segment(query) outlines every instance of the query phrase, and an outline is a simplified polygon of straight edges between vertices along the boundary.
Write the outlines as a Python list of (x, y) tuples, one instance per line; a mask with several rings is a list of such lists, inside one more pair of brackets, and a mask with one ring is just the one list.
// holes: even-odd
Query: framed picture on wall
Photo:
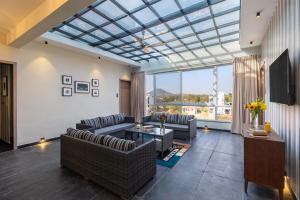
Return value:
[(90, 92), (90, 84), (89, 82), (79, 81), (75, 81), (75, 93), (84, 93), (89, 94)]
[(62, 84), (67, 85), (72, 85), (72, 76), (62, 75)]
[(2, 79), (2, 95), (4, 96), (8, 96), (8, 86), (7, 83), (8, 85), (7, 76), (3, 76)]
[(99, 89), (92, 89), (92, 96), (95, 97), (99, 97)]
[(92, 87), (99, 87), (99, 79), (92, 79)]
[(72, 88), (68, 87), (63, 87), (62, 90), (62, 96), (67, 96), (68, 97), (72, 96)]

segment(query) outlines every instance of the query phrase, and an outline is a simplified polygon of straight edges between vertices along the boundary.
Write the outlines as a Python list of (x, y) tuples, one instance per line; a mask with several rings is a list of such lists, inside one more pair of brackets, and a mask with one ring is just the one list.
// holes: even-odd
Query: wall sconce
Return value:
[(208, 131), (208, 126), (206, 124), (204, 127), (205, 132), (206, 131)]
[(256, 17), (257, 19), (261, 17), (261, 12), (260, 11), (256, 13)]
[(46, 141), (45, 137), (40, 138), (40, 141), (38, 142), (42, 143), (46, 142)]

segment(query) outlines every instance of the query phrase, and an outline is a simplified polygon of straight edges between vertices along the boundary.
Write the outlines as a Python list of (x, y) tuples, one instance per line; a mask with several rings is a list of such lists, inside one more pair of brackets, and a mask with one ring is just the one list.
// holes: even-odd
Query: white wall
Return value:
[[(300, 119), (300, 51), (300, 2), (295, 0), (279, 0), (276, 10), (268, 28), (268, 31), (264, 38), (262, 46), (262, 58), (266, 66), (266, 81), (266, 99), (268, 104), (268, 108), (266, 112), (266, 121), (270, 121), (273, 127), (285, 141), (286, 159), (286, 172), (293, 190), (299, 199), (300, 197)], [(296, 93), (296, 104), (292, 106), (288, 106), (283, 104), (273, 103), (269, 102), (270, 91), (269, 90), (269, 65), (288, 47), (293, 73), (295, 75)]]
[[(80, 119), (112, 114), (119, 112), (119, 102), (116, 94), (119, 90), (119, 79), (130, 79), (130, 74), (131, 70), (126, 66), (95, 58), (52, 46), (43, 44), (37, 42), (33, 42), (20, 49), (12, 48), (0, 45), (0, 60), (11, 61), (17, 63), (17, 145), (21, 145), (38, 141), (42, 137), (50, 138), (57, 137), (64, 132), (69, 127), (75, 127), (75, 123), (80, 121)], [(92, 97), (91, 94), (75, 94), (73, 85), (73, 97), (62, 97), (61, 92), (63, 86), (61, 83), (61, 75), (72, 75), (74, 81), (90, 81), (95, 78), (100, 80), (100, 97)]]

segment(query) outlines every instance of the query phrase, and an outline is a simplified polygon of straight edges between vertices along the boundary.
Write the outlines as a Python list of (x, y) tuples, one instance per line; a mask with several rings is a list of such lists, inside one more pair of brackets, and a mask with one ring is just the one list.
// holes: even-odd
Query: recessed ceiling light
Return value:
[(260, 11), (256, 13), (256, 18), (260, 18), (261, 16), (261, 12)]

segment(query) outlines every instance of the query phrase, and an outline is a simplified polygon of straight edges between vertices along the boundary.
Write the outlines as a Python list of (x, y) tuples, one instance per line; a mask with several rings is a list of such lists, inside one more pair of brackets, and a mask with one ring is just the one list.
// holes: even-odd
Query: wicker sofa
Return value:
[(119, 136), (124, 133), (124, 130), (132, 127), (135, 126), (135, 118), (133, 117), (124, 116), (123, 114), (117, 114), (115, 115), (111, 115), (103, 117), (98, 117), (90, 119), (81, 120), (81, 122), (76, 124), (76, 129), (83, 130), (87, 130), (98, 135), (100, 134), (103, 135), (119, 135)]
[(155, 142), (152, 140), (141, 145), (129, 151), (121, 151), (104, 145), (96, 144), (93, 142), (82, 139), (69, 136), (65, 134), (61, 136), (61, 166), (69, 169), (100, 185), (125, 199), (131, 199), (136, 192), (148, 181), (156, 175), (156, 159)]
[[(177, 139), (190, 140), (196, 136), (197, 132), (197, 119), (192, 115), (185, 115), (169, 114), (165, 114), (167, 118), (166, 117), (166, 122), (165, 124), (166, 128), (169, 128), (174, 130), (174, 138)], [(152, 125), (156, 127), (158, 127), (162, 124), (159, 122), (159, 116), (163, 113), (152, 113), (152, 115), (151, 116), (147, 116), (143, 118), (143, 124), (146, 125)]]

